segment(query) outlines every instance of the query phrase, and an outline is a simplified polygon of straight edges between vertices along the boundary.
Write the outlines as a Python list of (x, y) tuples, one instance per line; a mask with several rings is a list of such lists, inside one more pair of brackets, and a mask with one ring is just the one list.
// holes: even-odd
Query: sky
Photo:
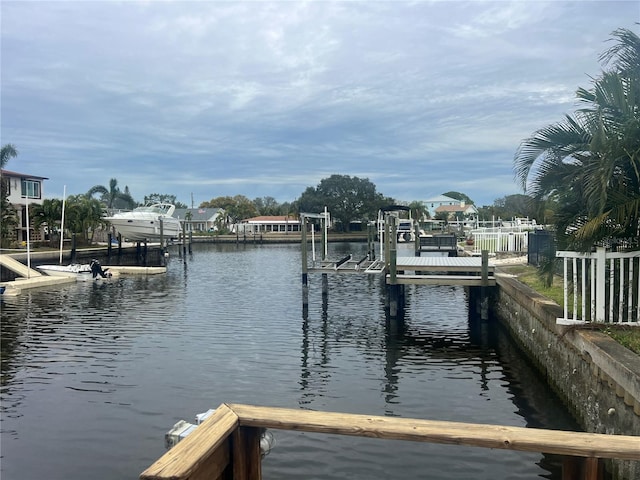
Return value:
[(640, 32), (640, 2), (636, 1), (313, 1), (58, 1), (0, 0), (0, 136), (2, 145), (12, 143), (20, 153), (4, 167), (11, 171), (47, 177), (43, 189), (45, 199), (85, 193), (95, 185), (108, 186), (112, 177), (139, 202), (152, 193), (175, 195), (180, 202), (195, 206), (219, 196), (273, 197), (279, 202), (293, 202), (309, 187), (334, 174), (367, 178), (376, 185), (377, 191), (400, 202), (424, 201), (451, 190), (467, 194), (479, 207), (524, 190), (514, 178), (513, 159), (519, 143), (541, 127), (560, 121), (578, 108), (575, 93), (580, 86), (588, 88), (603, 69), (598, 56), (611, 45), (611, 33), (620, 27)]

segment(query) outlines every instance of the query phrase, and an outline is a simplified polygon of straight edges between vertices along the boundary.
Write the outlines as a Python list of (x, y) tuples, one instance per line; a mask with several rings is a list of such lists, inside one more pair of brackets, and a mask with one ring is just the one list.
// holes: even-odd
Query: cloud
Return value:
[(3, 142), (16, 144), (20, 152), (9, 168), (49, 177), (44, 194), (58, 195), (64, 183), (72, 193), (82, 193), (115, 177), (139, 200), (150, 193), (170, 193), (186, 204), (193, 194), (200, 202), (221, 195), (272, 196), (281, 201), (293, 201), (308, 187), (335, 173), (368, 177), (386, 195), (404, 201), (419, 200), (450, 190), (462, 191), (482, 205), (520, 190), (513, 181), (512, 161), (519, 142), (540, 127), (559, 120), (575, 108), (574, 92), (601, 70), (597, 60), (614, 28), (631, 27), (640, 14), (634, 2), (443, 1), (439, 2), (66, 2), (3, 2), (2, 6), (1, 134)]

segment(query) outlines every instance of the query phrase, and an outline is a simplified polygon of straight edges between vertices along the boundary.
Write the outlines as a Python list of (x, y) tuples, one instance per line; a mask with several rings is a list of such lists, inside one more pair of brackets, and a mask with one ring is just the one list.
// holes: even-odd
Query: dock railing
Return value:
[(264, 428), (387, 439), (457, 445), (564, 455), (562, 480), (601, 480), (604, 475), (601, 459), (640, 460), (640, 437), (612, 435), (516, 427), (340, 413), (231, 404), (222, 404), (201, 425), (148, 468), (139, 477), (143, 480), (197, 480), (201, 479), (258, 480), (262, 478), (261, 467), (260, 436)]
[(526, 253), (528, 246), (528, 231), (521, 230), (521, 231), (509, 229), (479, 229), (477, 230), (472, 230), (470, 234), (473, 239), (474, 253), (477, 254), (484, 250), (488, 250), (491, 255), (499, 252)]
[(564, 316), (556, 321), (561, 324), (593, 322), (601, 322), (621, 324), (638, 324), (640, 320), (640, 251), (624, 252), (611, 252), (602, 247), (598, 247), (595, 252), (587, 252), (557, 251), (556, 256), (563, 259)]

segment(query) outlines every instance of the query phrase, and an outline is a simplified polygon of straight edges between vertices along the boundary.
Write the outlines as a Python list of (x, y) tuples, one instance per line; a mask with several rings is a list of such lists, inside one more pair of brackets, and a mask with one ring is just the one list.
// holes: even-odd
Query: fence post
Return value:
[(597, 247), (594, 260), (596, 264), (595, 266), (596, 274), (595, 280), (596, 284), (596, 295), (595, 316), (594, 320), (597, 322), (605, 322), (606, 302), (606, 249), (603, 247)]

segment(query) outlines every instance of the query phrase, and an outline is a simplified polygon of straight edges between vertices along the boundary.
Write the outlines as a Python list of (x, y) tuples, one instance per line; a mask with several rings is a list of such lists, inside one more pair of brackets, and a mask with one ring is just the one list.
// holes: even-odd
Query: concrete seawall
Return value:
[[(563, 316), (561, 307), (511, 277), (497, 273), (496, 278), (498, 287), (493, 307), (497, 317), (508, 329), (523, 350), (545, 376), (549, 384), (565, 402), (568, 408), (586, 431), (591, 432), (640, 436), (640, 357), (622, 346), (603, 333), (597, 331), (556, 325), (556, 318)], [(640, 461), (614, 461), (607, 465), (616, 479), (640, 480)], [(640, 437), (637, 446), (640, 452)]]

